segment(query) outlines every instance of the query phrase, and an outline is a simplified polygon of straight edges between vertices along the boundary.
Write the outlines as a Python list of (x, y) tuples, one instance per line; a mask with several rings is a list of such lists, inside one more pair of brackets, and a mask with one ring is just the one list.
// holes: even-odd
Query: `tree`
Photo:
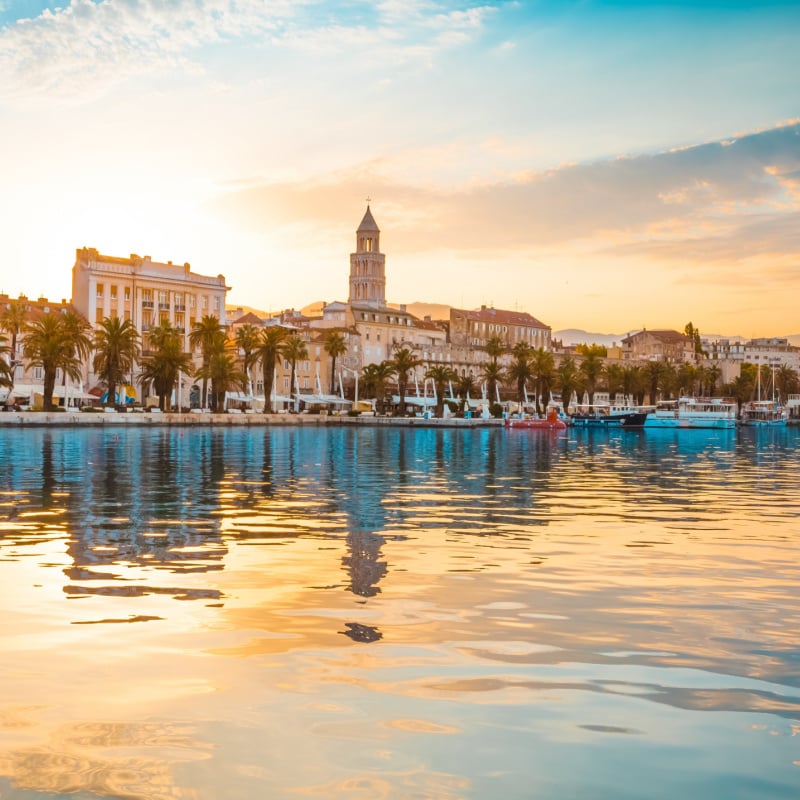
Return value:
[(245, 377), (242, 388), (246, 392), (250, 392), (252, 387), (250, 385), (252, 380), (251, 369), (257, 360), (257, 352), (260, 340), (260, 329), (249, 323), (245, 323), (236, 330), (235, 337), (235, 342), (242, 355), (242, 371)]
[(622, 384), (624, 393), (628, 396), (634, 398), (636, 405), (643, 405), (645, 389), (645, 385), (643, 373), (641, 367), (637, 366), (625, 366), (623, 370)]
[(210, 405), (212, 412), (218, 412), (223, 401), (225, 393), (234, 387), (242, 384), (246, 379), (245, 375), (238, 367), (235, 356), (228, 347), (216, 347), (209, 356), (208, 364), (202, 366), (196, 373), (198, 377), (207, 378), (210, 382), (211, 387), (210, 394)]
[(456, 378), (456, 372), (450, 367), (443, 364), (437, 364), (429, 367), (425, 375), (426, 379), (432, 379), (436, 392), (437, 403), (436, 404), (436, 417), (442, 417), (443, 413), (445, 386)]
[(775, 388), (777, 393), (781, 400), (785, 403), (789, 395), (800, 392), (800, 380), (796, 371), (784, 363), (775, 371)]
[(0, 336), (0, 386), (13, 387), (13, 368), (10, 363), (11, 361), (11, 348), (5, 344), (5, 337)]
[(644, 374), (646, 385), (648, 388), (650, 404), (655, 404), (665, 375), (667, 366), (664, 362), (658, 361), (652, 361), (647, 363), (644, 369)]
[(487, 399), (490, 404), (496, 403), (498, 395), (497, 389), (498, 385), (502, 383), (504, 379), (504, 370), (497, 361), (489, 361), (483, 365), (482, 369), (483, 377), (487, 383)]
[(526, 383), (532, 376), (531, 361), (532, 353), (532, 349), (528, 343), (524, 341), (519, 341), (512, 349), (512, 361), (506, 371), (507, 378), (516, 383), (518, 400), (521, 410), (525, 401), (525, 391)]
[(506, 351), (507, 347), (506, 343), (499, 335), (492, 335), (487, 339), (483, 349), (489, 355), (491, 362), (496, 364), (500, 356)]
[[(189, 335), (189, 339), (192, 350), (199, 350), (202, 358), (202, 368), (198, 371), (198, 375), (202, 372), (205, 376), (209, 375), (209, 363), (212, 353), (220, 347), (225, 337), (225, 328), (217, 317), (213, 315), (204, 315), (200, 321), (195, 323)], [(202, 408), (208, 407), (208, 377), (203, 377), (202, 382)]]
[(602, 358), (599, 354), (596, 346), (591, 347), (586, 352), (579, 366), (579, 370), (583, 377), (585, 384), (585, 388), (589, 396), (589, 407), (593, 406), (594, 395), (600, 378), (604, 369)]
[(394, 368), (391, 361), (384, 360), (378, 364), (369, 364), (364, 367), (362, 371), (362, 380), (364, 387), (364, 391), (368, 394), (373, 394), (376, 401), (376, 408), (379, 414), (384, 411), (386, 391), (386, 386), (388, 382), (394, 374)]
[(81, 354), (88, 352), (91, 342), (87, 333), (88, 323), (77, 324), (65, 314), (55, 313), (46, 313), (26, 323), (24, 329), (25, 337), (23, 352), (30, 366), (43, 368), (43, 406), (45, 411), (53, 411), (53, 395), (57, 370), (61, 369), (74, 380), (81, 380)]
[(606, 365), (605, 372), (606, 382), (609, 394), (610, 403), (613, 404), (616, 402), (616, 397), (619, 392), (624, 392), (624, 369), (621, 364), (611, 363)]
[(165, 321), (151, 329), (147, 337), (149, 349), (142, 360), (142, 373), (140, 379), (144, 394), (151, 385), (159, 399), (159, 406), (163, 412), (167, 410), (167, 402), (171, 396), (179, 375), (182, 372), (190, 376), (193, 374), (193, 363), (191, 354), (183, 351), (182, 333)]
[(534, 384), (535, 398), (537, 414), (542, 415), (549, 403), (553, 384), (555, 380), (555, 361), (552, 353), (540, 346), (531, 353), (531, 371)]
[(398, 414), (405, 417), (405, 400), (410, 372), (411, 373), (422, 363), (410, 349), (406, 347), (399, 346), (395, 348), (394, 356), (391, 360), (392, 369), (397, 378), (399, 399), (399, 409)]
[(722, 370), (717, 364), (712, 363), (705, 368), (705, 377), (706, 383), (705, 392), (712, 397), (714, 396), (720, 379), (722, 375)]
[(557, 370), (562, 401), (562, 403), (565, 413), (568, 413), (570, 403), (572, 395), (579, 387), (580, 377), (578, 369), (574, 361), (570, 356), (566, 356), (561, 362)]
[(266, 413), (272, 413), (272, 394), (276, 365), (282, 354), (283, 345), (288, 335), (287, 329), (277, 326), (270, 326), (261, 331), (259, 343), (255, 353), (257, 361), (261, 363), (262, 369), (265, 400), (264, 409)]
[(700, 330), (694, 327), (691, 321), (685, 325), (684, 331), (685, 335), (689, 338), (692, 344), (696, 359), (703, 355), (703, 351)]
[(337, 331), (330, 331), (325, 335), (324, 345), (324, 349), (331, 359), (331, 370), (330, 393), (335, 395), (335, 370), (337, 358), (343, 355), (347, 352), (348, 347), (343, 335)]
[(607, 349), (605, 346), (597, 344), (579, 344), (575, 346), (575, 352), (583, 356), (589, 356), (593, 355), (599, 358), (605, 359), (607, 356)]
[[(282, 348), (283, 355), (290, 363), (290, 396), (295, 393), (296, 371), (296, 365), (299, 360), (307, 359), (308, 355), (307, 345), (298, 334), (293, 333), (285, 339)], [(297, 391), (294, 402), (295, 412), (299, 407), (299, 392)]]
[(13, 382), (15, 365), (18, 363), (17, 356), (17, 347), (19, 334), (23, 331), (28, 317), (27, 304), (20, 300), (11, 300), (5, 309), (0, 314), (0, 330), (4, 330), (11, 335), (9, 364), (11, 371), (11, 378)]
[(113, 406), (116, 401), (117, 386), (124, 383), (140, 353), (139, 334), (132, 322), (115, 317), (107, 317), (99, 325), (94, 334), (94, 350), (93, 369), (98, 378), (107, 388), (107, 396), (106, 405)]
[(680, 395), (691, 395), (695, 394), (695, 388), (698, 377), (698, 369), (688, 362), (684, 362), (678, 367), (676, 381)]

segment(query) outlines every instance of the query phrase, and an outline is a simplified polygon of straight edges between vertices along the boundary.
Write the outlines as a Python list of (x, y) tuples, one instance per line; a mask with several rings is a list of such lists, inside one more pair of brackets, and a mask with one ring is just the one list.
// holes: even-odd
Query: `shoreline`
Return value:
[(55, 427), (195, 427), (199, 426), (230, 427), (328, 426), (333, 425), (472, 428), (481, 427), (502, 427), (504, 421), (500, 419), (462, 418), (435, 418), (375, 416), (354, 417), (319, 414), (276, 414), (186, 413), (174, 412), (150, 413), (92, 413), (70, 412), (21, 412), (0, 412), (0, 428)]

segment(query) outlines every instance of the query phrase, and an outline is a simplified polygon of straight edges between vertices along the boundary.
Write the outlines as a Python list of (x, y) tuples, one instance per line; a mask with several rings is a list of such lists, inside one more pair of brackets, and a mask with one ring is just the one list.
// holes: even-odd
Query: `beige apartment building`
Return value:
[[(131, 320), (143, 337), (154, 326), (166, 321), (183, 332), (185, 350), (190, 352), (189, 335), (193, 325), (206, 315), (216, 316), (222, 324), (226, 324), (225, 309), (226, 294), (229, 289), (223, 275), (205, 276), (192, 272), (189, 264), (177, 265), (169, 261), (165, 263), (153, 261), (150, 256), (131, 255), (127, 258), (100, 254), (96, 248), (77, 248), (72, 274), (72, 304), (94, 327), (108, 316)], [(181, 389), (188, 389), (190, 383), (187, 379)], [(89, 383), (95, 377), (89, 373)]]
[(189, 263), (178, 265), (153, 261), (150, 256), (140, 256), (133, 254), (127, 258), (103, 255), (93, 248), (77, 249), (72, 282), (72, 300), (74, 307), (95, 325), (107, 317), (115, 316), (132, 321), (141, 334), (164, 320), (183, 331), (187, 337), (194, 323), (206, 315), (214, 315), (225, 325), (225, 297), (229, 289), (222, 274), (214, 277), (200, 275), (191, 271)]

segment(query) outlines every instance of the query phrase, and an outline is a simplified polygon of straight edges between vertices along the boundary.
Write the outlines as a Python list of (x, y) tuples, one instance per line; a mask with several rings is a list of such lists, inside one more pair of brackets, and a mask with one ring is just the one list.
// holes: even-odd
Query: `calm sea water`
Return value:
[(531, 431), (346, 428), (316, 429), (0, 430), (0, 799), (115, 798), (234, 800), (241, 798), (725, 798), (797, 798), (800, 790), (800, 431), (572, 432), (561, 436)]

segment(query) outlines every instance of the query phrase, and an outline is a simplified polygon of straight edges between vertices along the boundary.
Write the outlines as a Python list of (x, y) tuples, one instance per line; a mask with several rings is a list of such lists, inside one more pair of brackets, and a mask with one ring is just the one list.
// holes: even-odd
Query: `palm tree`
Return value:
[(619, 364), (612, 363), (606, 365), (605, 370), (606, 381), (609, 393), (610, 403), (615, 403), (617, 394), (622, 391), (624, 395), (624, 368)]
[(487, 339), (483, 349), (490, 356), (490, 361), (496, 364), (500, 356), (506, 351), (507, 347), (506, 343), (499, 335), (492, 335)]
[(585, 388), (589, 396), (589, 407), (593, 406), (594, 395), (596, 390), (597, 385), (604, 369), (604, 364), (601, 357), (593, 347), (587, 351), (579, 366), (579, 370), (583, 377), (585, 382)]
[(260, 329), (249, 323), (245, 323), (236, 330), (235, 337), (235, 341), (236, 345), (242, 354), (242, 371), (245, 377), (245, 381), (243, 385), (243, 390), (249, 392), (252, 379), (251, 374), (251, 369), (257, 360), (257, 352), (260, 340)]
[(13, 367), (6, 360), (5, 356), (11, 361), (11, 348), (5, 344), (5, 337), (0, 336), (0, 386), (13, 387)]
[(377, 364), (369, 364), (364, 367), (362, 371), (362, 379), (365, 393), (369, 394), (373, 394), (376, 400), (376, 409), (379, 413), (383, 413), (384, 409), (386, 392), (386, 386), (388, 382), (394, 374), (394, 368), (392, 362), (385, 360)]
[(147, 339), (150, 348), (142, 360), (142, 372), (140, 380), (144, 389), (151, 384), (159, 398), (159, 406), (163, 412), (167, 410), (167, 401), (171, 396), (179, 375), (182, 372), (192, 376), (193, 366), (191, 354), (183, 351), (183, 337), (181, 332), (166, 321), (150, 329)]
[(518, 400), (521, 410), (525, 401), (525, 391), (526, 383), (532, 376), (531, 362), (532, 354), (532, 349), (528, 343), (524, 341), (520, 341), (513, 347), (512, 351), (513, 359), (506, 371), (508, 378), (516, 383), (517, 389)]
[(489, 361), (484, 364), (482, 368), (483, 377), (487, 383), (487, 398), (490, 405), (496, 403), (498, 395), (497, 389), (498, 385), (502, 383), (504, 379), (504, 370), (497, 361)]
[(775, 371), (775, 389), (782, 401), (785, 403), (789, 395), (800, 391), (800, 380), (796, 371), (784, 363)]
[(255, 353), (257, 361), (261, 363), (262, 367), (265, 402), (264, 407), (265, 413), (272, 413), (272, 394), (276, 365), (283, 352), (283, 344), (289, 332), (284, 328), (277, 326), (271, 326), (261, 331), (259, 343)]
[(568, 413), (570, 401), (573, 393), (578, 389), (580, 378), (578, 368), (574, 361), (570, 356), (566, 356), (561, 362), (557, 370), (561, 394), (562, 403), (565, 413)]
[(622, 383), (623, 392), (629, 397), (634, 397), (636, 405), (642, 405), (644, 397), (644, 380), (642, 370), (639, 366), (627, 366), (623, 368)]
[(335, 394), (335, 368), (337, 358), (345, 354), (348, 348), (343, 335), (337, 331), (329, 331), (325, 337), (324, 345), (324, 349), (331, 358), (332, 362), (331, 367), (331, 373), (330, 390), (331, 394)]
[(717, 364), (712, 363), (705, 368), (706, 386), (707, 393), (712, 397), (715, 395), (718, 383), (722, 375), (722, 370)]
[(238, 368), (235, 355), (227, 348), (215, 348), (210, 355), (207, 366), (203, 366), (195, 373), (199, 377), (208, 379), (211, 385), (210, 398), (210, 404), (212, 412), (218, 412), (225, 393), (235, 386), (241, 385), (246, 378), (244, 373)]
[(132, 322), (115, 317), (107, 317), (99, 325), (94, 334), (94, 343), (95, 353), (93, 361), (93, 369), (99, 380), (106, 385), (107, 393), (106, 405), (111, 406), (115, 405), (117, 386), (124, 382), (140, 353), (139, 334)]
[(11, 300), (5, 309), (0, 314), (0, 330), (4, 330), (11, 335), (10, 354), (9, 364), (11, 371), (11, 378), (13, 382), (15, 367), (17, 363), (17, 346), (19, 334), (24, 330), (28, 314), (27, 306), (23, 301), (17, 300)]
[(549, 402), (555, 375), (555, 365), (553, 353), (541, 347), (533, 351), (531, 355), (531, 371), (534, 384), (536, 408), (539, 415), (545, 410), (541, 407), (540, 402), (546, 407)]
[(678, 368), (677, 373), (677, 383), (680, 395), (694, 395), (696, 386), (698, 378), (698, 368), (687, 362), (683, 362)]
[(455, 371), (449, 366), (442, 364), (436, 364), (429, 367), (425, 375), (426, 379), (432, 379), (435, 388), (437, 401), (436, 406), (436, 416), (441, 418), (443, 413), (445, 387), (457, 377)]
[(23, 348), (24, 356), (28, 361), (30, 366), (41, 367), (44, 373), (43, 406), (45, 411), (53, 411), (53, 395), (57, 370), (61, 369), (74, 380), (81, 380), (81, 363), (80, 354), (88, 351), (91, 346), (91, 341), (83, 328), (75, 325), (63, 314), (47, 312), (27, 323), (24, 328), (25, 338)]
[(410, 349), (406, 347), (396, 347), (393, 358), (390, 362), (392, 366), (393, 372), (397, 377), (399, 400), (399, 409), (398, 414), (405, 417), (405, 400), (409, 378), (409, 374), (413, 371), (422, 363)]
[[(225, 328), (217, 317), (213, 315), (204, 315), (200, 321), (195, 323), (189, 335), (189, 339), (192, 350), (199, 350), (202, 357), (202, 367), (198, 374), (202, 371), (206, 376), (209, 372), (209, 362), (212, 352), (219, 347), (225, 336)], [(202, 377), (202, 408), (207, 407), (208, 395), (208, 377)]]
[(658, 361), (652, 361), (647, 363), (644, 369), (644, 375), (646, 384), (648, 388), (650, 403), (655, 404), (664, 376), (666, 363)]
[[(295, 391), (296, 369), (297, 361), (308, 358), (308, 352), (306, 344), (297, 333), (293, 333), (285, 339), (282, 348), (283, 355), (290, 363), (290, 397)], [(299, 408), (299, 391), (295, 397), (294, 406), (296, 412)]]

